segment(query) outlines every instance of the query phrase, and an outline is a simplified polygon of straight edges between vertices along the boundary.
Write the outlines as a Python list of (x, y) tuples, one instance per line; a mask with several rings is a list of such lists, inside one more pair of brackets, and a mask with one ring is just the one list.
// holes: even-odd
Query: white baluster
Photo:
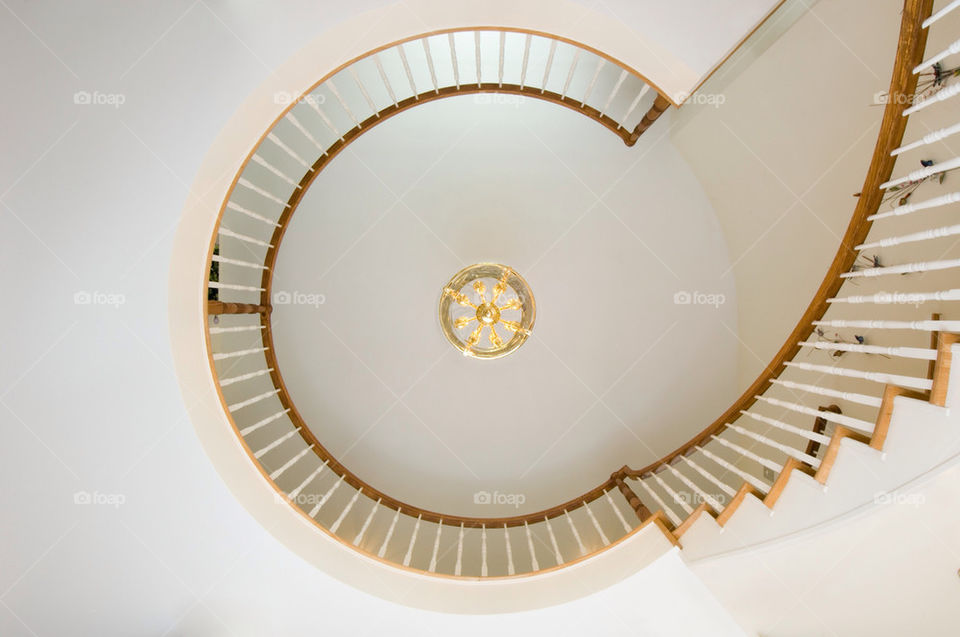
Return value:
[(955, 54), (960, 53), (960, 40), (956, 40), (945, 49), (925, 60), (915, 67), (913, 68), (912, 73), (917, 74), (927, 68), (932, 67), (939, 62), (948, 57)]
[(735, 495), (735, 490), (708, 472), (697, 464), (690, 458), (686, 456), (680, 456), (681, 460), (685, 461), (689, 466), (705, 478), (722, 490), (726, 494), (731, 497)]
[(450, 50), (451, 62), (452, 64), (456, 88), (459, 90), (460, 86), (459, 67), (457, 57), (454, 35), (452, 32), (448, 34), (448, 39)]
[(265, 190), (253, 184), (248, 180), (244, 178), (239, 178), (237, 182), (240, 185), (262, 196), (281, 205), (285, 208), (289, 207), (288, 203), (277, 197)]
[(479, 31), (474, 32), (475, 46), (476, 70), (476, 79), (478, 88), (482, 87), (481, 74), (481, 35)]
[(406, 553), (403, 560), (403, 566), (407, 568), (410, 564), (412, 558), (412, 554), (418, 534), (421, 522), (422, 514), (419, 514), (417, 518)]
[(564, 515), (568, 523), (575, 538), (580, 551), (580, 555), (585, 555), (587, 551), (585, 546), (582, 541), (581, 537), (569, 513), (564, 509)]
[(372, 113), (378, 118), (380, 117), (379, 112), (367, 89), (358, 75), (354, 67), (350, 66), (348, 70), (361, 93), (368, 105)]
[(729, 448), (737, 452), (741, 455), (757, 462), (763, 466), (777, 473), (782, 470), (782, 465), (761, 456), (745, 448), (730, 441), (715, 435), (711, 435), (711, 438), (720, 444)]
[(757, 396), (757, 399), (763, 402), (788, 409), (792, 411), (823, 419), (863, 431), (872, 432), (875, 424), (870, 422), (836, 413), (829, 411), (823, 411), (790, 402), (764, 396)]
[(273, 247), (273, 245), (250, 236), (235, 232), (221, 225), (218, 229), (218, 233), (223, 236), (232, 237), (244, 242), (266, 247)]
[[(269, 368), (228, 378), (220, 379), (220, 386), (227, 386), (267, 374), (273, 371), (273, 368)], [(263, 326), (254, 326), (258, 328)], [(229, 329), (228, 327), (223, 329)]]
[(502, 31), (500, 32), (499, 53), (498, 82), (498, 86), (502, 87), (503, 83), (504, 70), (505, 42), (506, 33)]
[(520, 84), (521, 90), (525, 85), (526, 76), (528, 68), (528, 63), (531, 44), (532, 39), (532, 35), (528, 33), (525, 38), (524, 50), (521, 67)]
[(654, 500), (675, 526), (681, 526), (682, 520), (663, 500), (643, 479), (637, 479), (636, 481)]
[(684, 475), (672, 466), (668, 464), (666, 467), (672, 474), (686, 486), (699, 496), (700, 500), (707, 503), (716, 511), (719, 511), (724, 507), (713, 495), (706, 492)]
[(923, 28), (927, 28), (944, 17), (958, 7), (960, 7), (960, 0), (953, 0), (953, 1), (926, 19), (922, 24)]
[(868, 345), (845, 343), (841, 342), (837, 343), (825, 341), (806, 341), (799, 344), (800, 346), (829, 351), (838, 351), (885, 355), (895, 357), (925, 360), (935, 360), (938, 352), (934, 349), (904, 347), (892, 347)]
[(610, 491), (605, 491), (604, 495), (607, 501), (613, 510), (616, 516), (623, 526), (626, 533), (630, 533), (633, 529), (627, 522), (619, 508), (617, 507), (610, 494)]
[(275, 395), (279, 394), (279, 388), (263, 393), (242, 401), (228, 405), (228, 410), (232, 412), (261, 401)]
[(598, 61), (594, 74), (585, 92), (584, 98), (581, 102), (581, 107), (584, 107), (592, 94), (601, 71), (605, 64), (605, 60), (601, 57)]
[(894, 216), (901, 216), (924, 210), (960, 202), (960, 192), (954, 192), (944, 195), (918, 202), (901, 205), (896, 207), (891, 211), (881, 213), (877, 213), (868, 217), (868, 220), (876, 220)]
[(280, 227), (280, 224), (276, 223), (270, 219), (241, 206), (231, 201), (227, 203), (227, 208), (241, 213), (249, 217), (275, 227)]
[(376, 502), (373, 505), (359, 532), (354, 538), (353, 543), (355, 546), (359, 546), (375, 515), (379, 508), (382, 498), (378, 498)]
[(547, 60), (545, 66), (541, 89), (541, 95), (545, 92), (550, 72), (551, 71), (557, 45), (556, 40), (551, 40)]
[(207, 285), (211, 288), (220, 289), (229, 289), (249, 291), (264, 291), (264, 288), (260, 288), (253, 286), (247, 286), (210, 281)]
[(621, 128), (623, 126), (639, 104), (642, 99), (650, 89), (649, 85), (645, 84), (637, 96), (631, 103), (621, 119), (620, 118)]
[(860, 296), (838, 297), (827, 299), (831, 303), (839, 303), (862, 304), (866, 303), (883, 304), (902, 304), (917, 305), (929, 301), (960, 301), (960, 289), (952, 289), (950, 290), (921, 293), (892, 293), (880, 292), (872, 295)]
[(564, 560), (560, 551), (558, 543), (548, 516), (544, 518), (554, 551), (555, 558), (557, 566), (563, 564)]
[(419, 95), (409, 63), (402, 44), (397, 46), (397, 47), (404, 70), (413, 95), (418, 101)]
[(299, 130), (317, 149), (321, 151), (322, 155), (327, 155), (327, 148), (314, 138), (313, 136), (291, 112), (288, 112), (284, 117)]
[(598, 533), (604, 545), (610, 544), (610, 541), (604, 532), (593, 512), (586, 501), (584, 499), (583, 504), (594, 528)]
[(737, 475), (756, 488), (765, 493), (769, 492), (770, 486), (761, 480), (750, 474), (742, 470), (706, 449), (698, 446), (694, 448), (699, 451), (719, 465)]
[(863, 394), (839, 391), (796, 382), (778, 379), (771, 379), (771, 382), (785, 387), (819, 395), (836, 398), (859, 404), (875, 407), (880, 407), (882, 400), (878, 397), (874, 397)]
[[(265, 265), (257, 263), (228, 258), (218, 254), (213, 254), (211, 260), (217, 262), (230, 264), (253, 269), (257, 269), (263, 271), (268, 269)], [(259, 290), (263, 288), (255, 288)]]
[(421, 40), (425, 54), (430, 75), (435, 94), (439, 94), (439, 89), (434, 62), (430, 51), (428, 38), (424, 37)]
[(381, 79), (395, 107), (398, 107), (398, 101), (388, 77), (385, 72), (380, 59), (379, 54), (374, 54), (373, 59)]
[(434, 541), (431, 557), (428, 568), (429, 573), (436, 572), (437, 561), (443, 523), (442, 518), (437, 524), (437, 530)]
[(263, 419), (252, 425), (240, 430), (241, 436), (245, 436), (278, 419), (286, 414), (291, 410), (287, 408)]
[(278, 137), (278, 136), (271, 132), (267, 135), (267, 139), (283, 150), (288, 155), (303, 167), (307, 169), (308, 171), (313, 172), (312, 166)]
[(561, 96), (562, 98), (566, 98), (569, 88), (581, 54), (581, 51), (578, 47), (575, 51), (571, 66), (562, 89)]
[(326, 81), (325, 84), (337, 100), (350, 119), (354, 122), (354, 124), (358, 129), (362, 128), (361, 123), (352, 110), (343, 98), (331, 78)]
[[(310, 517), (313, 518), (333, 495), (339, 487), (345, 481), (345, 476), (341, 476), (328, 490), (309, 513)], [(330, 533), (335, 533), (343, 519), (359, 496), (361, 490), (358, 490), (335, 523), (330, 529)]]
[(314, 110), (321, 119), (325, 125), (333, 134), (337, 138), (341, 141), (345, 141), (342, 133), (338, 130), (330, 119), (320, 107), (320, 100), (311, 96), (305, 98), (306, 103)]
[(772, 440), (762, 435), (733, 424), (727, 425), (730, 429), (764, 444), (772, 448), (779, 450), (789, 456), (806, 463), (815, 468), (819, 467), (821, 461), (813, 456)]
[(284, 442), (288, 440), (302, 430), (300, 426), (280, 437), (254, 453), (254, 457), (258, 459)]
[(282, 475), (285, 471), (308, 453), (313, 450), (314, 446), (312, 444), (301, 451), (279, 468), (273, 472), (269, 474), (270, 480), (275, 480)]
[(807, 439), (823, 444), (829, 444), (830, 438), (822, 434), (796, 427), (787, 423), (755, 413), (743, 410), (739, 413), (752, 419), (772, 426), (779, 429), (793, 433)]
[(524, 525), (528, 548), (531, 560), (531, 571), (535, 572), (539, 570), (539, 566), (535, 551), (532, 535), (528, 523), (524, 520)]
[(516, 571), (513, 559), (512, 550), (509, 534), (508, 528), (506, 524), (504, 524), (504, 529), (505, 545), (508, 564), (508, 575), (514, 575)]
[(464, 525), (461, 521), (458, 542), (457, 554), (455, 568), (455, 575), (460, 577), (462, 570), (462, 560), (464, 537)]
[(827, 327), (840, 328), (885, 329), (896, 329), (926, 331), (949, 331), (953, 332), (960, 331), (960, 321), (938, 320), (906, 321), (874, 320), (822, 320), (813, 322), (814, 325)]
[(260, 165), (273, 174), (297, 189), (301, 188), (298, 182), (288, 176), (280, 170), (264, 159), (259, 154), (254, 154), (251, 158), (254, 162)]
[(939, 129), (925, 135), (920, 139), (914, 142), (904, 145), (890, 152), (891, 156), (896, 156), (908, 151), (938, 142), (955, 134), (960, 132), (960, 122), (949, 127)]
[(481, 576), (485, 578), (488, 574), (487, 555), (486, 529), (485, 525), (482, 525), (481, 536)]
[(296, 499), (302, 491), (308, 485), (327, 468), (329, 460), (325, 460), (321, 465), (310, 474), (293, 490), (288, 495), (288, 499), (292, 501), (296, 500)]
[[(895, 179), (886, 182), (879, 187), (882, 189), (887, 189), (893, 186), (897, 186), (907, 182), (916, 181), (956, 168), (960, 167), (960, 158), (954, 158), (949, 160), (929, 166), (925, 166), (909, 173), (905, 176)], [(958, 85), (954, 85), (936, 94), (937, 96), (941, 95), (951, 89), (955, 89)], [(934, 101), (931, 97), (927, 102)]]
[(605, 115), (615, 97), (618, 93), (624, 82), (628, 76), (628, 72), (626, 70), (622, 70), (612, 90), (608, 96), (600, 111), (601, 118), (604, 114)]
[(383, 558), (393, 535), (400, 515), (400, 511), (398, 508), (388, 530), (388, 531), (382, 543), (378, 552), (378, 557)]
[(928, 390), (932, 388), (932, 380), (886, 373), (866, 372), (852, 369), (812, 364), (794, 361), (790, 361), (783, 363), (789, 367), (795, 367), (803, 370), (819, 372), (826, 374), (867, 380), (883, 384), (893, 384), (913, 389)]
[(675, 503), (679, 504), (682, 510), (688, 515), (693, 512), (693, 507), (688, 503), (686, 499), (682, 497), (671, 488), (657, 473), (653, 472), (650, 475), (671, 498)]
[[(941, 102), (950, 99), (960, 93), (960, 84), (954, 84), (944, 88), (930, 97), (917, 103), (913, 106), (903, 111), (902, 115), (907, 116), (911, 115), (928, 107), (933, 104)], [(888, 187), (887, 185), (883, 185), (882, 188)]]
[(877, 241), (861, 244), (854, 249), (861, 250), (879, 247), (889, 247), (908, 243), (931, 240), (953, 236), (960, 234), (960, 224), (933, 229), (930, 229), (910, 234), (887, 238)]

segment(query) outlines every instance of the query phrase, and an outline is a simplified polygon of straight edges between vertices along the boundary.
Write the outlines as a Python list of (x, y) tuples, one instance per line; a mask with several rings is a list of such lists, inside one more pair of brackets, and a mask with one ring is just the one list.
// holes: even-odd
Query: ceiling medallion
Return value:
[(453, 276), (443, 289), (439, 304), (439, 316), (442, 329), (449, 342), (466, 356), (483, 359), (504, 357), (519, 348), (531, 333), (535, 318), (535, 301), (528, 283), (509, 266), (491, 263), (480, 263), (466, 267)]

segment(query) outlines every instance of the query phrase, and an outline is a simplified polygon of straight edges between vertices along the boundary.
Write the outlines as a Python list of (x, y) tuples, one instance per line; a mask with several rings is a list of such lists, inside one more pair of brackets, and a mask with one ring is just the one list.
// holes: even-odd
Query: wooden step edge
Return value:
[(799, 471), (815, 478), (815, 472), (810, 466), (795, 458), (788, 458), (781, 471), (772, 485), (768, 493), (761, 499), (768, 508), (772, 509), (785, 488), (793, 471)]
[(672, 533), (678, 538), (679, 538), (692, 526), (694, 522), (700, 518), (701, 514), (705, 512), (715, 519), (717, 518), (717, 513), (709, 503), (703, 502), (694, 509), (687, 517)]
[(824, 453), (819, 467), (814, 474), (814, 478), (821, 484), (826, 484), (827, 478), (836, 460), (843, 439), (848, 438), (869, 445), (871, 439), (866, 435), (851, 429), (844, 426), (837, 426), (835, 429), (825, 453)]
[(903, 388), (895, 385), (887, 384), (885, 387), (880, 408), (875, 424), (874, 432), (870, 438), (870, 446), (875, 449), (882, 450), (887, 436), (892, 417), (895, 398), (898, 396), (905, 396), (914, 399), (927, 401), (928, 397), (927, 393)]
[(668, 541), (675, 546), (680, 546), (679, 538), (674, 533), (670, 527), (670, 523), (663, 510), (661, 509), (655, 512), (645, 519), (641, 523), (637, 528), (639, 529), (652, 524), (659, 528)]
[(717, 523), (723, 527), (743, 502), (747, 495), (754, 494), (757, 498), (762, 499), (763, 495), (752, 485), (748, 482), (744, 482), (736, 493), (732, 498), (730, 502), (716, 518)]
[(952, 360), (952, 346), (960, 341), (960, 335), (946, 332), (941, 332), (938, 337), (937, 355), (932, 379), (933, 383), (930, 393), (929, 402), (937, 406), (945, 407), (950, 371)]

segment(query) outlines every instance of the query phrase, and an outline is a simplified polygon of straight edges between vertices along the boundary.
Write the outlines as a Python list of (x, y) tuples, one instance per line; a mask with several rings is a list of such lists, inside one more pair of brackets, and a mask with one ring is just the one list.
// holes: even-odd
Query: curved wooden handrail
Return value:
[(867, 218), (878, 211), (882, 202), (883, 192), (879, 187), (891, 176), (896, 160), (890, 153), (901, 144), (907, 121), (902, 112), (910, 105), (917, 86), (918, 76), (912, 73), (912, 69), (921, 62), (926, 44), (927, 32), (922, 26), (922, 21), (931, 13), (933, 0), (905, 0), (897, 51), (886, 105), (874, 151), (857, 204), (837, 252), (819, 288), (799, 321), (771, 361), (742, 395), (717, 419), (687, 443), (657, 461), (635, 471), (625, 466), (622, 470), (629, 476), (640, 477), (690, 451), (725, 429), (738, 415), (756, 402), (756, 396), (766, 391), (785, 368), (784, 363), (794, 357), (801, 349), (799, 344), (814, 332), (813, 322), (823, 317), (829, 306), (828, 299), (835, 296), (844, 281), (840, 275), (851, 270), (857, 256), (854, 246), (864, 242), (873, 223)]

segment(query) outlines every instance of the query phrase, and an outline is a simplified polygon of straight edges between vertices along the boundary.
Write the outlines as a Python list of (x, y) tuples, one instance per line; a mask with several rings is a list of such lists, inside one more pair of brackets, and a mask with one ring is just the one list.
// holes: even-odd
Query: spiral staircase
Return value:
[[(955, 214), (960, 191), (926, 197), (927, 188), (905, 197), (906, 189), (960, 166), (950, 147), (960, 129), (949, 113), (960, 86), (946, 76), (917, 87), (960, 51), (957, 1), (933, 12), (933, 0), (905, 0), (899, 41), (889, 47), (895, 60), (875, 150), (839, 248), (815, 296), (778, 352), (740, 398), (692, 439), (650, 465), (614, 467), (591, 490), (544, 510), (511, 517), (481, 518), (432, 511), (391, 497), (331, 454), (298, 411), (275, 354), (271, 316), (276, 297), (272, 277), (284, 236), (305, 192), (327, 165), (356, 138), (409, 108), (455, 95), (518, 95), (575, 110), (632, 146), (674, 102), (637, 71), (589, 46), (540, 32), (489, 27), (433, 32), (375, 49), (334, 70), (302, 94), (276, 93), (285, 110), (258, 139), (236, 173), (207, 242), (206, 268), (190, 270), (194, 287), (175, 291), (203, 302), (202, 334), (209, 374), (233, 440), (283, 513), (295, 517), (302, 541), (331, 542), (347, 564), (428, 584), (421, 592), (449, 585), (458, 595), (500, 587), (510, 592), (486, 610), (514, 609), (524, 605), (508, 598), (559, 575), (569, 598), (625, 577), (676, 546), (688, 561), (769, 541), (824, 523), (948, 461), (958, 452), (956, 416), (949, 415), (958, 393), (950, 373), (960, 331), (955, 273), (960, 265)], [(532, 605), (557, 601), (546, 587)], [(404, 601), (430, 606), (413, 592)], [(943, 155), (951, 158), (921, 165), (919, 160)]]

